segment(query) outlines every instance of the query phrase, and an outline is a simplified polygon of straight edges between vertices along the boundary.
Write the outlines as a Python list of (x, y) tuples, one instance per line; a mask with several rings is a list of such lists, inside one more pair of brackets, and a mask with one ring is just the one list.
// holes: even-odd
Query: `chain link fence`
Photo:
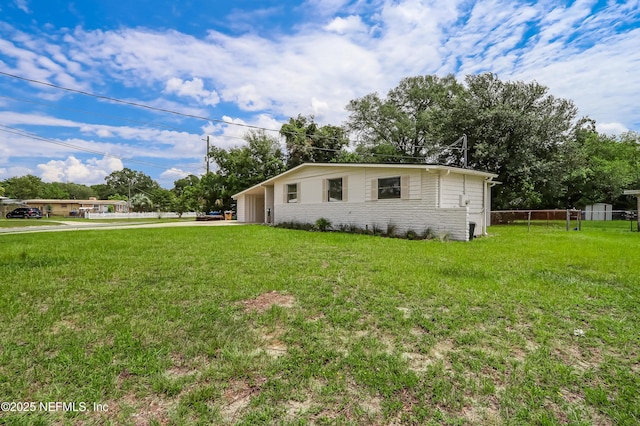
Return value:
[(618, 229), (623, 230), (638, 231), (638, 210), (608, 210), (605, 214), (596, 216), (604, 220), (592, 220), (594, 211), (573, 210), (555, 210), (514, 210), (492, 211), (491, 216), (491, 225), (502, 225), (536, 227), (563, 228), (567, 230), (596, 229)]

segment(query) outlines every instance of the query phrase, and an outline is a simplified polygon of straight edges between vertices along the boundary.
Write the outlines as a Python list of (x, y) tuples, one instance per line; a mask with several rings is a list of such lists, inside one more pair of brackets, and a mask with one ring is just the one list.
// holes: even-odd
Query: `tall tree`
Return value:
[(5, 180), (3, 184), (7, 197), (22, 200), (27, 199), (42, 198), (42, 192), (45, 184), (40, 178), (33, 175), (28, 175), (20, 177), (13, 177)]
[(287, 159), (287, 167), (292, 168), (305, 162), (334, 162), (340, 157), (343, 150), (350, 143), (344, 130), (339, 127), (330, 125), (320, 126), (315, 122), (313, 116), (306, 117), (299, 114), (296, 118), (289, 118), (289, 122), (281, 126), (280, 133), (285, 139), (288, 154)]
[(283, 152), (277, 139), (268, 135), (263, 131), (250, 131), (244, 137), (248, 144), (244, 146), (227, 149), (213, 147), (210, 151), (210, 157), (216, 164), (218, 168), (216, 175), (208, 178), (208, 182), (200, 183), (211, 190), (210, 199), (214, 196), (215, 190), (219, 190), (219, 197), (223, 198), (225, 206), (229, 205), (231, 201), (230, 197), (234, 194), (281, 173), (286, 170)]
[(383, 99), (374, 93), (350, 102), (347, 108), (351, 113), (345, 127), (355, 133), (360, 141), (358, 152), (374, 161), (383, 162), (417, 162), (432, 161), (457, 166), (463, 166), (461, 146), (451, 146), (462, 134), (467, 134), (468, 166), (497, 173), (503, 184), (494, 188), (494, 206), (500, 209), (507, 208), (544, 207), (554, 189), (554, 170), (559, 158), (558, 147), (569, 138), (576, 114), (576, 109), (572, 102), (549, 95), (547, 88), (536, 83), (502, 82), (493, 74), (467, 76), (464, 87), (451, 76), (441, 78), (430, 76), (406, 78)]
[[(124, 196), (125, 198), (128, 196), (128, 192), (121, 194), (116, 193), (114, 188), (106, 184), (98, 184), (90, 186), (91, 189), (98, 199), (106, 200), (107, 199), (114, 199), (113, 196), (121, 197)], [(118, 198), (116, 199), (122, 199)]]
[(174, 193), (167, 189), (161, 188), (157, 188), (150, 191), (149, 197), (152, 203), (156, 210), (161, 211), (169, 211), (173, 205), (176, 197)]
[(68, 199), (72, 198), (67, 190), (66, 191), (61, 182), (54, 182), (52, 183), (45, 183), (40, 194), (42, 198), (47, 199)]
[(559, 192), (561, 198), (567, 206), (581, 208), (590, 204), (603, 202), (613, 204), (615, 208), (628, 209), (635, 209), (635, 200), (630, 200), (622, 195), (625, 189), (635, 189), (640, 183), (640, 142), (638, 134), (632, 132), (617, 136), (609, 136), (597, 133), (594, 122), (588, 120), (577, 127), (571, 140), (562, 147), (562, 173), (558, 175), (561, 186)]
[(186, 186), (180, 193), (180, 195), (175, 197), (173, 205), (173, 210), (181, 216), (185, 212), (193, 211), (198, 212), (203, 211), (199, 201), (199, 188), (195, 186)]
[(134, 210), (138, 212), (148, 212), (153, 210), (153, 203), (149, 197), (143, 193), (139, 193), (132, 196), (130, 200), (130, 203)]
[(131, 196), (140, 192), (149, 193), (153, 190), (159, 188), (159, 184), (156, 182), (149, 176), (141, 172), (132, 170), (128, 168), (124, 168), (124, 169), (112, 172), (111, 174), (105, 177), (106, 184), (113, 192), (113, 194), (107, 194), (107, 196), (117, 194)]
[(176, 196), (180, 196), (184, 189), (188, 187), (195, 187), (199, 186), (200, 178), (192, 174), (184, 178), (179, 179), (174, 182), (174, 186), (172, 190)]
[[(559, 147), (569, 140), (578, 110), (570, 100), (556, 98), (548, 93), (548, 88), (537, 83), (511, 82), (500, 81), (493, 73), (466, 77), (467, 90), (464, 97), (457, 105), (459, 109), (456, 115), (460, 121), (462, 131), (468, 135), (469, 157), (469, 167), (496, 172), (502, 184), (493, 189), (495, 209), (516, 208), (543, 208), (549, 205), (549, 195), (553, 193), (558, 177), (554, 174), (559, 157)], [(459, 163), (460, 152), (443, 159)]]
[(423, 76), (404, 78), (396, 88), (389, 90), (386, 98), (382, 98), (376, 93), (369, 94), (360, 99), (352, 100), (345, 108), (351, 113), (345, 127), (358, 138), (361, 153), (371, 161), (401, 163), (422, 162), (442, 152), (442, 148), (459, 137), (461, 133), (457, 131), (455, 114), (458, 99), (464, 92), (464, 87), (457, 82), (452, 74), (442, 78), (435, 76)]

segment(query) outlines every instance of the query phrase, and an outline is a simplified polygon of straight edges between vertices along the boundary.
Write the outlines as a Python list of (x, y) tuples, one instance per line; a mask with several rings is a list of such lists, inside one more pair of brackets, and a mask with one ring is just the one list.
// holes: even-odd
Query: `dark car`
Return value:
[(42, 215), (41, 211), (37, 208), (18, 208), (6, 214), (6, 219), (15, 218), (21, 218), (28, 219), (30, 218), (41, 219)]

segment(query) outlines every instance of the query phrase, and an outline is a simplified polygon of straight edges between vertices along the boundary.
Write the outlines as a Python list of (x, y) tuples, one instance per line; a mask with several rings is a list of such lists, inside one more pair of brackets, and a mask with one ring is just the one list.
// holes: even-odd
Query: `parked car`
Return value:
[(41, 219), (42, 215), (41, 211), (37, 208), (33, 208), (27, 207), (29, 208), (18, 208), (6, 214), (6, 219), (17, 218), (21, 218), (28, 219), (30, 218)]

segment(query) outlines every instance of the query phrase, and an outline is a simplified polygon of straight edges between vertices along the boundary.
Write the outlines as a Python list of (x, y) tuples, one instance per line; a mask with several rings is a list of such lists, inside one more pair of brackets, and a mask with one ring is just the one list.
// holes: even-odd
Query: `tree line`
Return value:
[[(67, 183), (45, 183), (33, 176), (8, 179), (1, 183), (7, 196), (24, 199), (33, 198), (129, 198), (138, 209), (189, 211), (204, 211), (228, 209), (232, 207), (232, 195), (305, 162), (416, 163), (433, 163), (462, 167), (465, 156), (469, 168), (496, 173), (501, 184), (493, 187), (493, 209), (525, 209), (580, 208), (596, 202), (608, 202), (620, 209), (632, 209), (635, 201), (623, 194), (624, 189), (640, 189), (640, 135), (634, 131), (615, 136), (598, 133), (594, 121), (587, 117), (578, 117), (577, 109), (571, 100), (554, 97), (547, 88), (535, 82), (503, 81), (493, 74), (468, 75), (462, 83), (451, 75), (443, 77), (429, 75), (405, 78), (384, 96), (372, 93), (351, 101), (346, 107), (349, 117), (341, 126), (317, 124), (313, 116), (291, 117), (276, 136), (261, 130), (251, 130), (243, 136), (247, 144), (229, 149), (211, 147), (208, 158), (216, 165), (216, 172), (176, 180), (171, 190), (163, 189), (147, 175), (128, 169), (114, 172), (105, 178), (105, 184), (89, 186)], [(466, 156), (459, 141), (463, 134), (466, 140)]]

